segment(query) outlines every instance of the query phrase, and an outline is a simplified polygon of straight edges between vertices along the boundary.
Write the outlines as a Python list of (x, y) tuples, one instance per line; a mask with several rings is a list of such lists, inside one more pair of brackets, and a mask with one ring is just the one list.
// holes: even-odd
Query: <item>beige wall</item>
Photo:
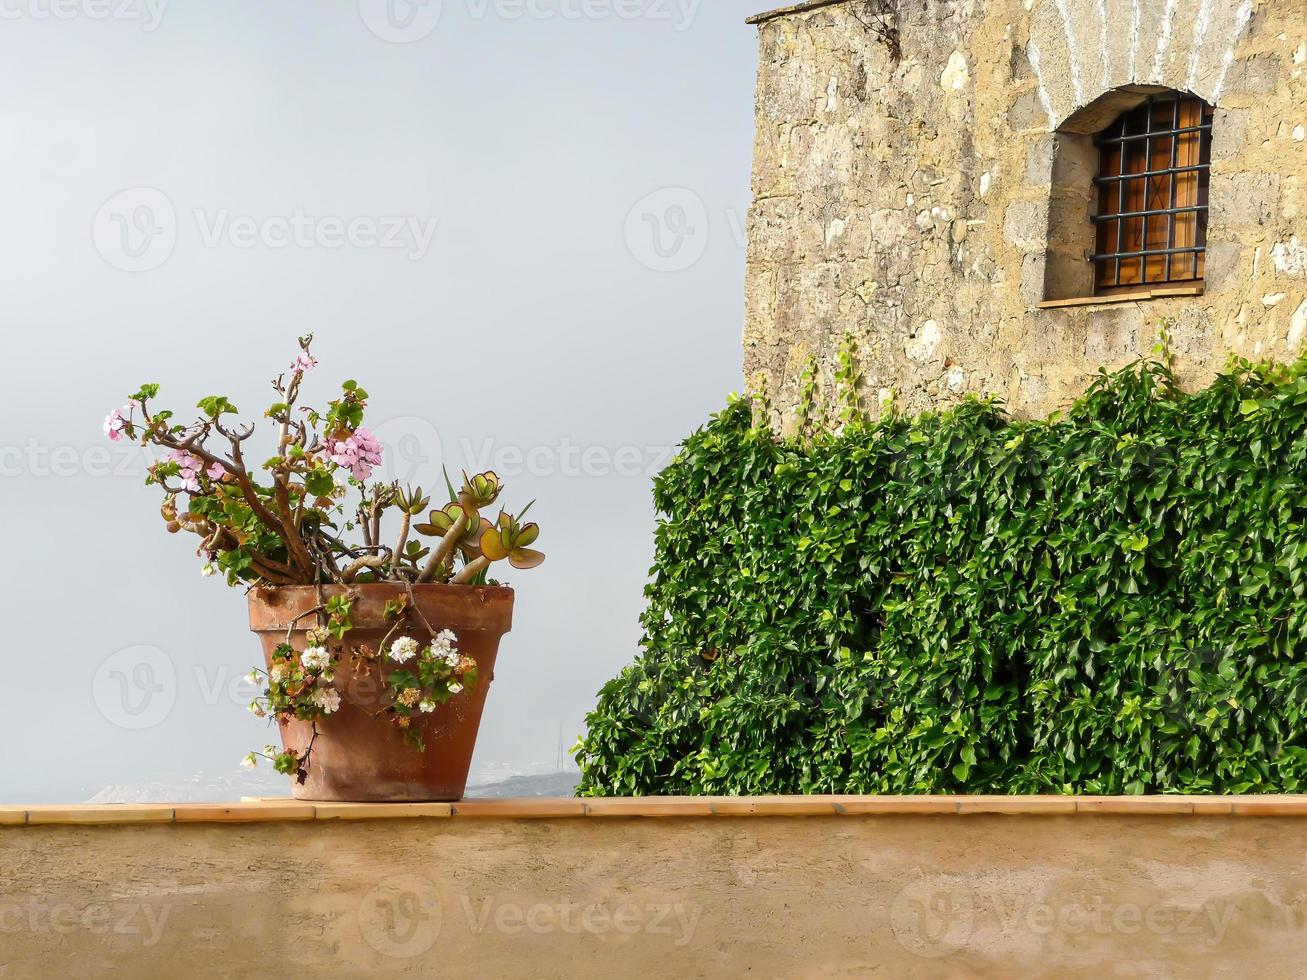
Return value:
[[(1307, 322), (1307, 8), (1305, 0), (996, 0), (897, 2), (902, 61), (867, 26), (871, 4), (859, 0), (790, 12), (761, 22), (753, 205), (750, 223), (744, 342), (746, 379), (763, 378), (776, 406), (792, 409), (804, 363), (815, 354), (828, 399), (838, 339), (851, 329), (859, 339), (867, 405), (874, 415), (881, 389), (894, 390), (900, 407), (915, 411), (975, 393), (1001, 395), (1019, 415), (1041, 415), (1067, 403), (1084, 389), (1100, 365), (1119, 366), (1152, 349), (1159, 321), (1169, 319), (1184, 383), (1198, 385), (1224, 364), (1228, 353), (1288, 359), (1300, 353)], [(1135, 84), (1193, 91), (1215, 106), (1207, 291), (1203, 296), (1053, 310), (1037, 308), (1057, 274), (1046, 269), (1056, 130), (1105, 93)], [(1054, 215), (1053, 246), (1068, 235)]]
[(897, 815), (868, 817), (514, 820), (436, 819), (375, 822), (0, 828), (0, 978), (322, 977), (738, 978), (967, 977), (1285, 977), (1302, 975), (1307, 823), (1302, 817)]

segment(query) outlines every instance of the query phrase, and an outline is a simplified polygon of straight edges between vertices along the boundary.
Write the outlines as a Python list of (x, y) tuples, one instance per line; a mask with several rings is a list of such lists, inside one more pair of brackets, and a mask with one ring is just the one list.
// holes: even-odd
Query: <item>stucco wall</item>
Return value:
[[(1228, 353), (1287, 359), (1299, 354), (1307, 322), (1307, 2), (1300, 0), (890, 0), (902, 57), (866, 26), (877, 3), (853, 1), (809, 7), (761, 20), (756, 139), (744, 333), (746, 379), (762, 379), (775, 405), (787, 413), (797, 400), (798, 379), (810, 354), (817, 357), (828, 399), (839, 338), (851, 329), (860, 342), (866, 404), (873, 415), (884, 388), (908, 411), (950, 402), (969, 392), (1002, 396), (1017, 415), (1044, 415), (1082, 392), (1100, 365), (1117, 367), (1153, 349), (1159, 321), (1169, 319), (1183, 382), (1196, 386), (1225, 364)], [(1193, 92), (1215, 106), (1207, 284), (1204, 296), (1043, 310), (1055, 130), (1105, 93), (1135, 84)]]
[(0, 978), (297, 977), (694, 978), (1003, 977), (1285, 977), (1301, 975), (1307, 821), (1298, 817), (906, 814), (884, 816), (538, 820), (448, 819), (341, 822), (269, 822), (245, 825), (35, 826), (0, 829)]

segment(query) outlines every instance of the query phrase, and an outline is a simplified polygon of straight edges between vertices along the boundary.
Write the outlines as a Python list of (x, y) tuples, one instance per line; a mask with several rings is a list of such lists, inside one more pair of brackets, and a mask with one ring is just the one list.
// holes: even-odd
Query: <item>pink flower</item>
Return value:
[(206, 475), (213, 481), (220, 481), (224, 476), (226, 471), (221, 463), (214, 461), (205, 471)]
[(173, 449), (165, 459), (166, 462), (175, 462), (179, 464), (179, 475), (182, 480), (187, 491), (193, 493), (199, 492), (200, 486), (198, 475), (202, 468), (203, 464), (198, 458), (188, 452)]
[(103, 431), (110, 440), (116, 442), (123, 439), (133, 403), (129, 403), (121, 408), (116, 409), (105, 418), (103, 425)]
[(293, 372), (300, 373), (307, 372), (317, 365), (318, 361), (307, 352), (301, 352), (292, 363), (290, 367)]
[(338, 465), (348, 468), (355, 480), (364, 481), (371, 477), (373, 467), (382, 464), (382, 446), (367, 429), (360, 427), (345, 440), (327, 439), (326, 450), (330, 459)]

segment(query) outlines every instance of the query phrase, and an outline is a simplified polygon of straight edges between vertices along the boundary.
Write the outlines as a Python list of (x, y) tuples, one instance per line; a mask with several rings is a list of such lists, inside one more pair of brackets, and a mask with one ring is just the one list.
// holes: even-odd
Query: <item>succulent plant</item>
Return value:
[(544, 554), (529, 547), (539, 536), (539, 525), (534, 523), (520, 524), (519, 520), (501, 512), (498, 525), (487, 530), (481, 538), (482, 554), (492, 562), (507, 559), (512, 567), (519, 569), (528, 569), (536, 567), (544, 561)]
[(457, 495), (457, 502), (470, 519), (476, 516), (480, 509), (492, 505), (497, 499), (502, 489), (502, 485), (498, 476), (492, 470), (470, 478), (464, 473), (464, 489)]
[(512, 567), (519, 569), (529, 569), (539, 566), (546, 559), (543, 553), (530, 547), (539, 537), (539, 526), (534, 523), (522, 524), (520, 519), (532, 505), (528, 504), (520, 516), (516, 518), (502, 511), (494, 525), (484, 520), (479, 539), (480, 556), (467, 562), (462, 570), (454, 579), (455, 584), (463, 584), (477, 580), (497, 561), (507, 560)]

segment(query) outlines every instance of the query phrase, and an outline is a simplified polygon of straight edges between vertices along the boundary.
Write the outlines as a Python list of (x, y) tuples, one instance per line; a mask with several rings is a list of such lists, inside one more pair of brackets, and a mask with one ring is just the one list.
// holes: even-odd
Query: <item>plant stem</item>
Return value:
[(402, 510), (400, 530), (394, 550), (390, 567), (390, 573), (392, 577), (398, 575), (398, 568), (409, 533), (411, 521), (411, 516), (407, 510)]
[(463, 567), (457, 576), (452, 580), (452, 584), (459, 585), (467, 584), (479, 574), (490, 567), (491, 563), (490, 559), (482, 556), (467, 564)]
[(442, 569), (462, 538), (468, 526), (468, 518), (466, 512), (461, 512), (450, 529), (442, 538), (440, 543), (430, 556), (418, 580), (421, 583), (430, 582), (435, 576), (438, 570)]
[(367, 555), (355, 559), (342, 573), (343, 582), (349, 583), (353, 582), (356, 575), (366, 568), (379, 570), (385, 567), (391, 559), (384, 555)]

